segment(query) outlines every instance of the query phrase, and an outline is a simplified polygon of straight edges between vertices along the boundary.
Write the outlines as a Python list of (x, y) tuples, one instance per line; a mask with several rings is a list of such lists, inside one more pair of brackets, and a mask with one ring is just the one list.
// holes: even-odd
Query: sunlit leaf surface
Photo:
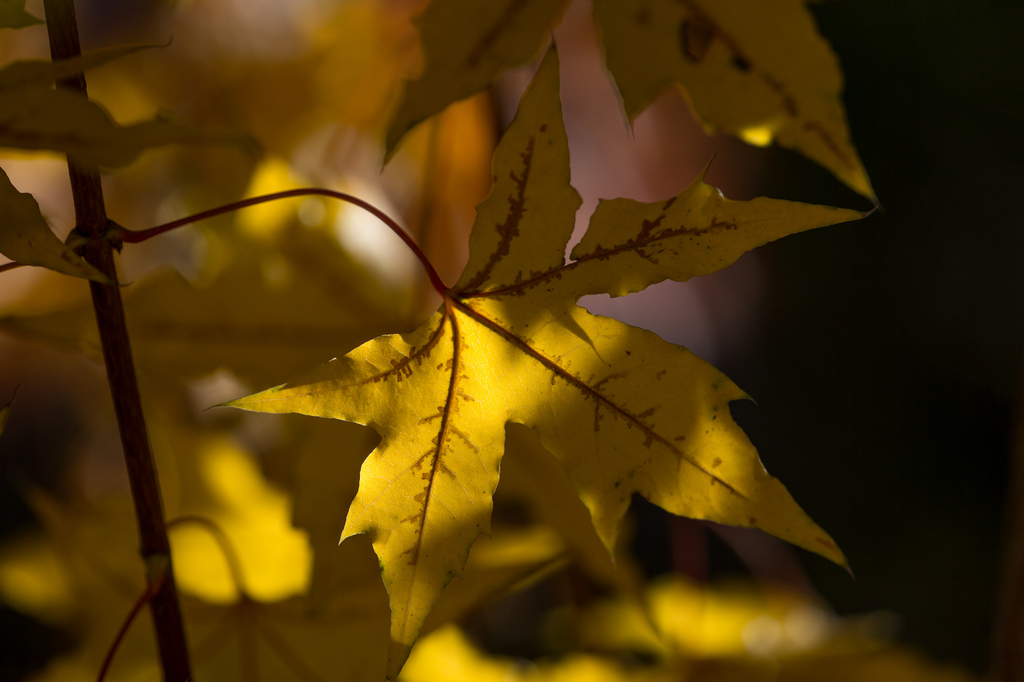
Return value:
[[(600, 292), (628, 293), (668, 277), (681, 280), (726, 266), (745, 250), (791, 233), (860, 217), (858, 212), (778, 201), (730, 202), (700, 180), (677, 198), (651, 204), (613, 204), (595, 217), (596, 236), (584, 241), (569, 264), (563, 256), (580, 198), (569, 184), (568, 152), (558, 96), (558, 61), (553, 50), (542, 64), (495, 156), (495, 185), (480, 208), (471, 238), (469, 265), (438, 311), (413, 333), (378, 337), (301, 379), (230, 403), (243, 409), (280, 413), (298, 412), (373, 426), (383, 440), (362, 466), (359, 491), (350, 508), (342, 538), (368, 533), (380, 560), (392, 610), (389, 676), (396, 676), (429, 610), (449, 581), (460, 573), (474, 539), (488, 529), (508, 421), (528, 425), (561, 463), (590, 513), (599, 537), (610, 552), (634, 491), (674, 513), (761, 529), (843, 564), (846, 560), (830, 538), (800, 510), (783, 486), (765, 472), (753, 447), (729, 415), (729, 402), (746, 396), (722, 374), (685, 349), (662, 341), (657, 335), (590, 313), (574, 304), (581, 295)], [(614, 231), (603, 219), (617, 212)]]

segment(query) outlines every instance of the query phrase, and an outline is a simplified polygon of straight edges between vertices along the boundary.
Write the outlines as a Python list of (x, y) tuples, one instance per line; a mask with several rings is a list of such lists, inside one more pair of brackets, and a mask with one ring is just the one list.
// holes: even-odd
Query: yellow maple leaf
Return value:
[[(837, 58), (815, 27), (812, 15), (801, 0), (595, 0), (594, 17), (600, 31), (608, 69), (617, 84), (627, 115), (631, 120), (667, 88), (679, 83), (709, 132), (726, 132), (760, 147), (775, 142), (798, 151), (829, 170), (844, 183), (869, 199), (875, 199), (868, 176), (852, 143), (841, 99), (843, 81)], [(500, 70), (525, 63), (539, 48), (566, 4), (565, 0), (513, 0), (483, 4), (469, 0), (435, 0), (419, 20), (425, 65), (419, 77), (407, 84), (387, 137), (388, 154), (409, 129), (453, 102), (485, 89)]]
[(763, 147), (773, 141), (798, 151), (828, 169), (849, 187), (869, 198), (875, 198), (866, 172), (851, 141), (841, 99), (842, 76), (836, 57), (817, 30), (812, 15), (801, 0), (595, 0), (594, 13), (603, 38), (607, 67), (614, 77), (627, 113), (631, 119), (674, 83), (681, 84), (696, 112), (710, 132), (723, 131)]
[(460, 573), (476, 536), (489, 532), (491, 508), (508, 421), (530, 426), (564, 467), (590, 513), (600, 538), (610, 552), (634, 491), (673, 513), (735, 525), (756, 527), (846, 565), (844, 557), (827, 534), (805, 515), (781, 484), (765, 472), (752, 445), (729, 415), (728, 402), (746, 397), (730, 380), (695, 355), (646, 331), (594, 315), (574, 303), (581, 296), (602, 291), (622, 295), (666, 278), (682, 280), (722, 268), (750, 249), (787, 234), (862, 217), (860, 212), (765, 199), (734, 203), (700, 180), (676, 198), (652, 204), (616, 200), (598, 209), (592, 229), (566, 264), (564, 254), (580, 199), (569, 183), (569, 156), (558, 96), (558, 59), (553, 49), (543, 62), (495, 156), (495, 185), (479, 210), (470, 241), (470, 262), (438, 311), (413, 333), (378, 337), (298, 380), (227, 404), (247, 410), (315, 415), (366, 424), (381, 434), (381, 443), (362, 465), (359, 491), (349, 510), (342, 538), (369, 533), (380, 562), (393, 613), (388, 673), (394, 679), (432, 605), (450, 579)]

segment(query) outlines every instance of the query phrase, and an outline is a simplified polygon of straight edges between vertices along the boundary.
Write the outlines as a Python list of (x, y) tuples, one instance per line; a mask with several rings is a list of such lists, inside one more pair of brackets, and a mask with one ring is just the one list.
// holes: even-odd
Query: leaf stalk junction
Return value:
[[(339, 200), (361, 208), (377, 218), (398, 235), (420, 262), (426, 273), (433, 289), (444, 299), (449, 290), (440, 277), (426, 255), (413, 239), (394, 219), (372, 204), (353, 195), (323, 188), (297, 188), (253, 197), (233, 202), (143, 230), (131, 230), (109, 220), (107, 230), (97, 237), (91, 237), (76, 227), (68, 237), (68, 244), (77, 247), (88, 241), (110, 241), (118, 250), (121, 243), (140, 243), (180, 227), (255, 205), (301, 196), (323, 196)], [(22, 263), (11, 262), (0, 265), (0, 273), (22, 267)]]

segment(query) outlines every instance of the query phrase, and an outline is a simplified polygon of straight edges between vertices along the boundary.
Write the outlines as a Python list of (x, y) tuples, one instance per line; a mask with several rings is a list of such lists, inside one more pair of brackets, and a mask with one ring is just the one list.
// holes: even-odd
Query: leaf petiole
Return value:
[(108, 650), (97, 676), (97, 682), (103, 682), (115, 655), (136, 617), (147, 604), (152, 601), (162, 588), (167, 577), (166, 568), (156, 576), (132, 607), (117, 633), (113, 642)]
[(321, 188), (301, 188), (268, 194), (241, 200), (147, 229), (135, 231), (112, 224), (107, 237), (129, 243), (138, 243), (182, 226), (251, 206), (287, 198), (302, 196), (323, 196), (349, 203), (369, 212), (390, 228), (407, 245), (424, 267), (432, 286), (439, 295), (445, 297), (449, 289), (443, 282), (425, 254), (406, 231), (393, 219), (375, 206), (355, 196), (340, 192)]
[[(301, 196), (324, 196), (352, 204), (372, 214), (397, 234), (422, 264), (433, 288), (443, 299), (449, 290), (444, 283), (427, 257), (413, 239), (395, 220), (373, 205), (352, 195), (322, 188), (301, 188), (268, 194), (237, 201), (143, 230), (131, 230), (109, 220), (107, 230), (99, 240), (113, 241), (118, 247), (120, 242), (129, 243), (140, 243), (174, 229), (203, 220), (248, 207), (277, 200)], [(27, 264), (11, 261), (0, 266), (0, 274)], [(82, 245), (76, 242), (76, 246)]]

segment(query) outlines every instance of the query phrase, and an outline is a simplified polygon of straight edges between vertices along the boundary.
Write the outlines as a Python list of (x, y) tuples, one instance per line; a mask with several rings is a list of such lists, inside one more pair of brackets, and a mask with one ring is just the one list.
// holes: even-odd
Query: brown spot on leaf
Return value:
[(721, 465), (723, 460), (719, 457), (715, 457), (715, 458), (711, 464), (712, 468), (716, 468)]
[(692, 63), (699, 64), (706, 58), (715, 40), (717, 33), (716, 27), (703, 16), (691, 15), (684, 20), (680, 27), (680, 41), (683, 55)]

